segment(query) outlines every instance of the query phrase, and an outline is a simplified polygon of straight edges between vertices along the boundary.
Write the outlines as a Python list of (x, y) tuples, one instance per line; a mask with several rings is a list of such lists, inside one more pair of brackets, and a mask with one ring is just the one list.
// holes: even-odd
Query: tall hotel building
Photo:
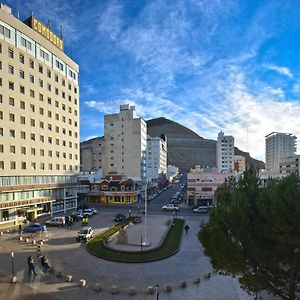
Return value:
[(146, 182), (146, 160), (147, 138), (147, 124), (141, 117), (137, 117), (135, 113), (135, 107), (127, 105), (120, 105), (120, 112), (116, 114), (104, 115), (104, 149), (105, 153), (104, 172), (105, 177), (112, 172), (122, 175), (137, 181)]
[(0, 9), (0, 227), (7, 227), (19, 224), (26, 217), (33, 219), (44, 213), (64, 211), (77, 206), (77, 179), (76, 174), (79, 170), (79, 110), (78, 65), (63, 52), (63, 41), (44, 25), (32, 16), (24, 22), (13, 16), (9, 7), (1, 4)]
[(296, 143), (297, 137), (289, 133), (272, 132), (265, 137), (265, 142), (266, 166), (266, 170), (272, 172), (279, 173), (280, 169), (280, 163), (281, 159), (295, 155), (296, 151)]
[(231, 173), (234, 169), (234, 136), (228, 136), (223, 134), (225, 133), (221, 131), (218, 135), (216, 147), (217, 159), (216, 157), (217, 165), (217, 169), (219, 173)]

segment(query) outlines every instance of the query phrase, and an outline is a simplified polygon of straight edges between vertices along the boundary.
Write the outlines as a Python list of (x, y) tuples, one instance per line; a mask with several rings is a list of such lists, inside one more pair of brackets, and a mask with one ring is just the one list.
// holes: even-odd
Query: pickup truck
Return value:
[(179, 206), (177, 206), (173, 204), (165, 204), (167, 205), (163, 205), (162, 208), (163, 211), (168, 211), (166, 210), (173, 211), (177, 211), (179, 210)]

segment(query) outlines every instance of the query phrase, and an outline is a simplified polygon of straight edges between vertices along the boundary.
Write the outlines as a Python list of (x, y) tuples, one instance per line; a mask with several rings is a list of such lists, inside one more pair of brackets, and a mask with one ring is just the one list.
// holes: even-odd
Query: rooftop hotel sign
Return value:
[(28, 18), (25, 22), (27, 25), (40, 34), (44, 37), (61, 50), (63, 51), (63, 40), (53, 33), (48, 26), (46, 26), (35, 18), (35, 17), (31, 16), (33, 17)]

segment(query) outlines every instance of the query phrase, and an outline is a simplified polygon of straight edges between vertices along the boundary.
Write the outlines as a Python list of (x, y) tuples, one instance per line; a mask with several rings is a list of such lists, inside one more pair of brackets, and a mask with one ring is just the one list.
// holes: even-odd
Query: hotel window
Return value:
[(77, 110), (74, 110), (74, 113), (76, 117), (77, 115)]
[(62, 108), (65, 112), (66, 109), (65, 104), (62, 104)]
[(57, 101), (55, 101), (55, 107), (59, 108), (57, 107), (59, 107), (59, 102)]
[(74, 102), (77, 106), (77, 99), (75, 97)]
[(69, 94), (68, 98), (71, 103), (72, 99), (70, 95)]
[(59, 158), (60, 156), (60, 152), (58, 151), (56, 151), (56, 157)]
[(50, 137), (48, 137), (48, 143), (51, 144), (52, 144), (52, 138)]
[(41, 162), (40, 167), (43, 171), (45, 169), (45, 165), (46, 164), (42, 163)]
[(43, 142), (44, 142), (44, 136), (42, 135), (40, 135), (40, 141)]
[(55, 74), (55, 81), (58, 82), (58, 75)]
[(71, 107), (68, 107), (69, 114), (70, 113), (72, 113), (72, 111)]
[(0, 119), (3, 120), (3, 113), (4, 112), (0, 111)]
[(10, 153), (16, 154), (15, 153), (15, 146), (14, 145), (10, 145)]
[(62, 116), (62, 119), (65, 124), (66, 121), (66, 117), (64, 116)]
[(8, 73), (10, 74), (14, 74), (14, 67), (10, 65), (8, 67)]
[(65, 81), (66, 80), (62, 79), (62, 85), (65, 86)]
[(31, 112), (35, 112), (35, 105), (31, 104), (30, 105), (30, 110)]
[(48, 166), (49, 170), (52, 170), (52, 163), (49, 163)]
[(3, 128), (0, 127), (0, 136), (3, 136)]
[(50, 124), (48, 124), (48, 130), (51, 131), (52, 131), (52, 125)]
[(43, 66), (41, 65), (39, 65), (39, 72), (43, 74)]
[(10, 130), (10, 137), (16, 138), (15, 137), (15, 130), (11, 129)]
[(30, 97), (35, 97), (35, 93), (34, 90), (30, 89)]
[(20, 70), (19, 73), (20, 78), (24, 79), (25, 78), (25, 74), (23, 70)]
[(59, 114), (56, 113), (55, 115), (55, 119), (58, 120), (59, 120)]
[(40, 121), (40, 128), (42, 128), (43, 130), (44, 126), (44, 122)]
[(48, 97), (48, 104), (52, 105), (51, 104), (52, 102), (51, 98)]
[(23, 131), (21, 131), (21, 137), (22, 139), (26, 139), (26, 133)]
[(75, 127), (77, 127), (77, 121), (74, 122)]
[(14, 104), (14, 98), (10, 97), (9, 98), (9, 105), (14, 106), (15, 102)]
[(24, 86), (20, 86), (20, 93), (25, 94), (25, 87)]
[(72, 132), (73, 131), (69, 130), (69, 136), (72, 136)]
[(21, 149), (21, 154), (26, 154), (26, 147), (22, 146)]
[(35, 141), (35, 134), (33, 133), (31, 133), (31, 140), (34, 141)]
[(16, 169), (16, 162), (15, 161), (11, 161), (10, 164), (11, 169)]
[(44, 156), (44, 152), (45, 153), (44, 149), (40, 149), (40, 156)]
[(19, 62), (23, 64), (24, 64), (24, 55), (20, 54), (19, 57)]
[(67, 147), (66, 146), (66, 142), (67, 141), (63, 140), (63, 146)]
[(9, 82), (9, 89), (14, 90), (14, 83), (13, 82)]
[(9, 38), (11, 37), (10, 30), (7, 28), (1, 25), (0, 26), (0, 34), (1, 34)]
[(43, 115), (44, 114), (44, 110), (41, 106), (39, 109), (40, 116), (41, 115)]
[(56, 169), (59, 170), (60, 170), (60, 165), (58, 164), (56, 164)]
[(72, 154), (70, 152), (69, 157), (69, 159), (72, 159)]
[(59, 127), (57, 125), (55, 128), (56, 133), (59, 133)]
[(4, 161), (0, 161), (0, 169), (4, 169)]
[(4, 95), (0, 94), (0, 103), (3, 103), (3, 96)]
[(15, 122), (15, 115), (11, 113), (9, 115), (9, 119), (11, 122)]
[(64, 127), (62, 130), (63, 135), (64, 134), (66, 134), (66, 129)]
[(52, 157), (52, 150), (49, 150), (48, 152), (48, 156), (51, 157)]
[(66, 154), (67, 153), (63, 152), (63, 158), (66, 158)]
[(42, 101), (43, 101), (43, 94), (39, 94), (39, 100)]
[(20, 123), (24, 125), (25, 123), (25, 117), (24, 116), (20, 116)]
[(12, 49), (8, 49), (8, 57), (13, 58), (14, 57), (14, 53)]
[(72, 124), (72, 120), (70, 119), (68, 119), (69, 124), (71, 125)]
[(48, 68), (47, 70), (47, 74), (48, 78), (51, 78), (51, 72)]
[(69, 82), (68, 87), (68, 89), (71, 90), (71, 84)]
[(25, 102), (24, 101), (20, 101), (20, 107), (21, 109), (25, 109)]
[(59, 145), (59, 139), (56, 139), (56, 145)]
[(62, 92), (62, 97), (65, 98), (65, 92)]
[(40, 56), (44, 59), (48, 61), (49, 61), (49, 54), (44, 51), (41, 49), (40, 50)]
[(33, 162), (31, 164), (31, 169), (35, 170), (36, 168), (36, 164), (37, 163)]
[(21, 38), (21, 45), (30, 50), (32, 50), (32, 46), (31, 42), (22, 37)]
[(51, 118), (52, 118), (52, 112), (50, 111), (48, 111), (48, 117)]
[(29, 62), (29, 67), (33, 69), (34, 69), (34, 61), (30, 59)]
[(72, 142), (69, 142), (69, 147), (72, 148)]
[(58, 89), (56, 87), (55, 89), (55, 94), (58, 95), (59, 93)]
[(36, 155), (36, 149), (35, 148), (31, 148), (31, 155)]
[(0, 78), (0, 86), (2, 86), (2, 78)]
[(30, 123), (32, 127), (35, 127), (35, 120), (33, 119), (32, 118)]
[(42, 87), (43, 87), (43, 80), (39, 79), (39, 86)]
[(64, 163), (63, 168), (63, 170), (66, 170), (66, 165)]
[(31, 83), (34, 83), (34, 76), (32, 75), (30, 75), (29, 80)]
[(77, 88), (75, 86), (74, 89), (75, 94), (77, 94)]
[(21, 169), (25, 170), (26, 168), (26, 162), (21, 162)]
[(2, 61), (0, 61), (0, 70), (2, 70)]

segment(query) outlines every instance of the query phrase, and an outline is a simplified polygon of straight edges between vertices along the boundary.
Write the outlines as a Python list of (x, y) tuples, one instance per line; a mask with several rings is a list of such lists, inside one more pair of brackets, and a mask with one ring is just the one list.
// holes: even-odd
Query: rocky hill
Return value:
[[(152, 137), (160, 136), (162, 134), (166, 135), (168, 142), (168, 164), (177, 166), (182, 171), (187, 171), (196, 165), (211, 166), (216, 166), (216, 141), (203, 138), (191, 130), (175, 122), (165, 118), (155, 118), (147, 121), (148, 130), (148, 134)], [(246, 158), (246, 163), (247, 167), (264, 168), (264, 162), (251, 158), (248, 152), (244, 152), (235, 147), (235, 154), (245, 156)]]

